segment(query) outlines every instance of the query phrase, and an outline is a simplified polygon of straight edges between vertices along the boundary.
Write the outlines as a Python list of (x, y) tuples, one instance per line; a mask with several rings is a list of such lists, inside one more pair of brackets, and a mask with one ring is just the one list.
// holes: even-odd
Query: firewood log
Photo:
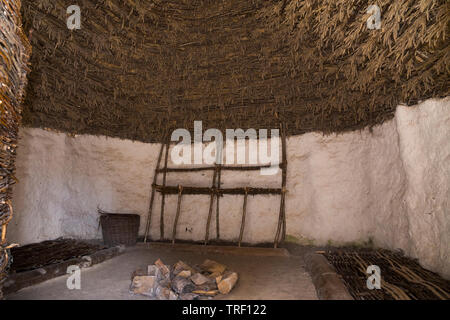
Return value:
[(192, 282), (192, 281), (186, 278), (180, 276), (176, 276), (172, 281), (171, 285), (173, 290), (179, 294), (189, 293), (193, 291), (195, 289), (195, 285)]

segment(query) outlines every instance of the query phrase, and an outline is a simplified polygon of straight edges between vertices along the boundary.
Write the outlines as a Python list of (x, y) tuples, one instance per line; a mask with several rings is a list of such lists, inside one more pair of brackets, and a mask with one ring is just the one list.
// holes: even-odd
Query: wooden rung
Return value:
[[(245, 192), (246, 188), (221, 188), (199, 187), (183, 187), (183, 194), (186, 195), (198, 194), (199, 195), (203, 194), (208, 195), (214, 194), (225, 195), (245, 195), (246, 191)], [(283, 192), (281, 188), (256, 188), (248, 187), (247, 190), (248, 195), (279, 195)], [(164, 186), (155, 184), (153, 185), (157, 192), (161, 192), (163, 194), (178, 194), (178, 187), (174, 186)]]
[[(206, 167), (202, 167), (180, 168), (170, 168), (170, 167), (166, 169), (162, 168), (157, 169), (158, 174), (159, 173), (170, 172), (187, 172), (206, 171), (210, 171), (215, 170), (217, 169), (213, 166), (210, 166)], [(221, 170), (236, 171), (253, 171), (271, 167), (270, 163), (269, 165), (244, 166), (220, 166)], [(279, 164), (280, 169), (281, 168), (281, 164)]]

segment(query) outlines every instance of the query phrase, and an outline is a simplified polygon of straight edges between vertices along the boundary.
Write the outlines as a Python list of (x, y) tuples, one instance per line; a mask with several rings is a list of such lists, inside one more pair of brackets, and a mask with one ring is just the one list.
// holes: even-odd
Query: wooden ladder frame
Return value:
[[(280, 195), (280, 205), (278, 221), (274, 242), (274, 247), (277, 248), (279, 244), (285, 240), (286, 234), (286, 212), (285, 207), (287, 168), (286, 134), (284, 124), (280, 123), (280, 127), (282, 147), (282, 160), (279, 166), (282, 171), (282, 177), (281, 188), (255, 188), (251, 187), (229, 188), (221, 188), (221, 177), (222, 171), (252, 171), (270, 167), (270, 165), (244, 166), (227, 166), (219, 164), (212, 166), (185, 168), (170, 168), (167, 166), (168, 160), (168, 153), (170, 146), (170, 141), (166, 137), (166, 142), (162, 144), (159, 153), (152, 184), (149, 208), (145, 230), (144, 243), (148, 240), (154, 201), (156, 192), (162, 193), (160, 217), (160, 240), (164, 241), (164, 217), (165, 201), (166, 195), (178, 195), (176, 214), (172, 234), (172, 243), (176, 242), (176, 232), (178, 220), (180, 216), (182, 197), (188, 195), (200, 195), (198, 194), (210, 195), (210, 200), (208, 216), (206, 224), (205, 237), (204, 244), (207, 245), (209, 241), (209, 233), (215, 198), (216, 198), (216, 239), (220, 240), (220, 226), (219, 199), (225, 195), (243, 195), (244, 199), (238, 246), (241, 246), (245, 225), (248, 195)], [(167, 172), (191, 172), (210, 171), (214, 171), (211, 187), (171, 186), (166, 185)], [(157, 184), (157, 175), (163, 173), (163, 180), (161, 185)], [(163, 151), (165, 154), (163, 168), (160, 167)]]

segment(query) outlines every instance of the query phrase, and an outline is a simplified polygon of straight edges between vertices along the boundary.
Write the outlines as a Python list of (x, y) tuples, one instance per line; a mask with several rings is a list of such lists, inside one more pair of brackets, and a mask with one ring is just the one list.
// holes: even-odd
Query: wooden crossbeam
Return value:
[[(158, 173), (169, 172), (186, 172), (207, 171), (211, 171), (215, 170), (215, 166), (209, 166), (207, 167), (199, 167), (179, 168), (175, 168), (171, 167), (165, 168), (158, 168), (157, 171)], [(265, 165), (247, 166), (220, 166), (221, 170), (234, 171), (254, 171), (266, 168), (270, 168), (272, 166), (269, 164)], [(280, 167), (281, 169), (281, 164)]]
[[(190, 195), (194, 194), (201, 195), (201, 194), (208, 195), (214, 194), (225, 195), (245, 195), (247, 190), (248, 195), (278, 195), (282, 194), (282, 188), (254, 188), (250, 187), (232, 188), (227, 188), (195, 187), (183, 186), (183, 195)], [(155, 184), (154, 187), (157, 192), (164, 194), (171, 195), (178, 194), (178, 186), (164, 186)]]

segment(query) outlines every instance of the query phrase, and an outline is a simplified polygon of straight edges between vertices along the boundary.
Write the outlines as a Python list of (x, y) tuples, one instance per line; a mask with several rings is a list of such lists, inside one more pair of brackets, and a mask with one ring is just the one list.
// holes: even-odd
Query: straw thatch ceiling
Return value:
[[(50, 128), (77, 133), (101, 134), (145, 141), (159, 141), (168, 128), (193, 127), (193, 120), (204, 120), (204, 128), (271, 128), (279, 126), (275, 113), (286, 123), (289, 134), (299, 134), (310, 131), (337, 132), (378, 124), (392, 117), (396, 105), (430, 97), (448, 95), (449, 63), (448, 23), (450, 10), (448, 1), (401, 0), (334, 0), (272, 0), (147, 1), (141, 0), (78, 0), (82, 18), (81, 30), (69, 31), (66, 26), (66, 9), (74, 0), (24, 0), (24, 16), (27, 30), (32, 29), (31, 41), (33, 46), (32, 67), (24, 117), (24, 125)], [(376, 4), (381, 8), (382, 25), (380, 30), (369, 30), (366, 25), (368, 5)]]

